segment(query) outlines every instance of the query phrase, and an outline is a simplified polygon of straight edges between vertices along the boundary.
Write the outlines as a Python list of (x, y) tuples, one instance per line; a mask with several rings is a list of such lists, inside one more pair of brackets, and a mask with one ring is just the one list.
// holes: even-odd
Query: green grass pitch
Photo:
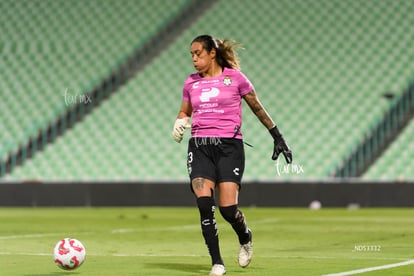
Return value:
[[(211, 265), (200, 231), (197, 207), (174, 208), (90, 208), (0, 208), (0, 275), (38, 276), (67, 275), (152, 275), (156, 276), (169, 275), (208, 275)], [(256, 276), (271, 275), (326, 275), (364, 269), (362, 275), (414, 275), (414, 263), (403, 263), (414, 258), (414, 209), (323, 209), (319, 210), (279, 208), (242, 208), (253, 231), (254, 257), (249, 267), (244, 269), (237, 266), (238, 245), (236, 236), (230, 226), (217, 213), (217, 219), (221, 247), (228, 275)], [(57, 241), (65, 236), (79, 239), (85, 245), (87, 255), (85, 263), (75, 271), (62, 271), (53, 263), (52, 250)], [(396, 267), (385, 267), (390, 264), (397, 264)]]

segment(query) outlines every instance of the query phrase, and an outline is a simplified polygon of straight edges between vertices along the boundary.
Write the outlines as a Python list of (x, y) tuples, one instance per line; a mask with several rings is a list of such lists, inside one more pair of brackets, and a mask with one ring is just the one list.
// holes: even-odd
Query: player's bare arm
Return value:
[(269, 131), (274, 140), (274, 151), (272, 155), (272, 159), (275, 160), (277, 159), (280, 153), (283, 153), (287, 163), (292, 163), (292, 153), (290, 149), (287, 145), (283, 137), (275, 124), (260, 102), (254, 90), (247, 94), (243, 97), (253, 112), (258, 118), (261, 122)]
[(179, 119), (186, 117), (191, 117), (192, 111), (192, 107), (190, 102), (183, 101), (182, 103), (178, 114), (177, 117)]
[(243, 97), (246, 102), (249, 106), (252, 111), (258, 118), (263, 125), (269, 130), (275, 126), (275, 124), (263, 106), (260, 102), (255, 91), (253, 90), (247, 94)]

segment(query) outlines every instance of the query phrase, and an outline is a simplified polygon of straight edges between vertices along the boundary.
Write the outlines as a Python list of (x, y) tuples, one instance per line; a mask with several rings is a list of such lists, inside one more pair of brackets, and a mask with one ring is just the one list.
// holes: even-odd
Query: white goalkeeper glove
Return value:
[(182, 141), (185, 129), (187, 128), (191, 128), (191, 125), (189, 121), (191, 119), (188, 117), (182, 117), (184, 118), (177, 119), (175, 122), (172, 133), (173, 139), (178, 143), (180, 143)]

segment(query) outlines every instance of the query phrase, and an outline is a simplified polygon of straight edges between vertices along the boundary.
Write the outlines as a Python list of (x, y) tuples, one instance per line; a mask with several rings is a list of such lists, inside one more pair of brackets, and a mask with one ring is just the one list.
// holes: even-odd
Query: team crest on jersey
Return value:
[(232, 81), (230, 77), (231, 76), (225, 76), (223, 80), (223, 84), (227, 86), (231, 85)]

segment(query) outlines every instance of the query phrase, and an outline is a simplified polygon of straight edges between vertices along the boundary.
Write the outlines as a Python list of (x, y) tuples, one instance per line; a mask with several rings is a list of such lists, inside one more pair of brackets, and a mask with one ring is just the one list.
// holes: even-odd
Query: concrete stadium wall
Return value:
[[(29, 206), (38, 207), (45, 206), (49, 207), (68, 206), (195, 206), (195, 201), (188, 183), (137, 183), (133, 182), (103, 183), (96, 182), (72, 183), (67, 182), (61, 183), (46, 183), (36, 182), (14, 183), (0, 182), (0, 206)], [(268, 183), (258, 182), (244, 183), (239, 197), (240, 206), (275, 207), (307, 207), (311, 201), (316, 200), (320, 201), (323, 207), (345, 207), (350, 205), (364, 207), (414, 207), (414, 182), (375, 182), (336, 181), (334, 182), (302, 182)]]

